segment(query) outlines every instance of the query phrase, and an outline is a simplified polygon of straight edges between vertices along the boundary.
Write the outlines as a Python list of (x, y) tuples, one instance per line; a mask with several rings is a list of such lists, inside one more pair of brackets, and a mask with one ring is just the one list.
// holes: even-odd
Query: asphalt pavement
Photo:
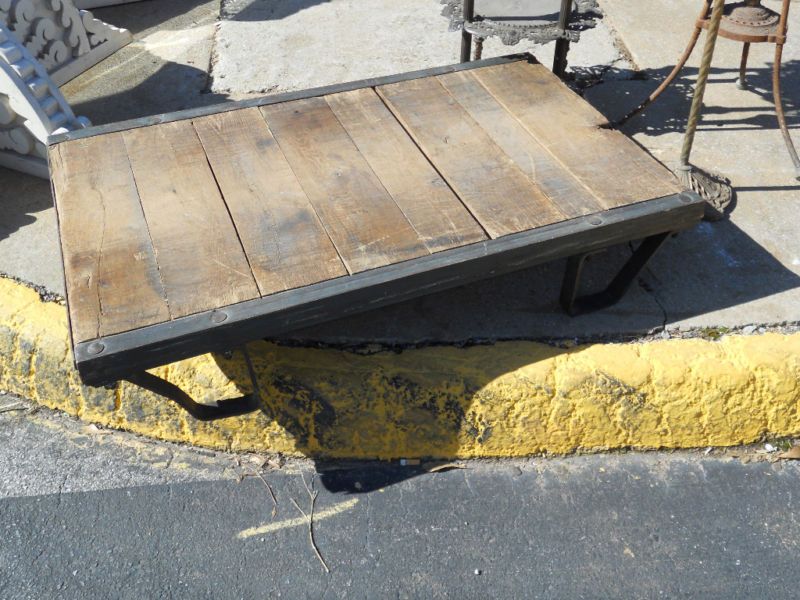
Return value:
[[(764, 455), (742, 450), (741, 458), (701, 452), (599, 455), (513, 461), (462, 462), (429, 472), (436, 465), (366, 464), (336, 465), (221, 453), (150, 441), (127, 434), (99, 429), (43, 409), (33, 414), (24, 409), (0, 413), (0, 598), (7, 600), (39, 599), (156, 598), (588, 598), (796, 598), (800, 577), (794, 560), (800, 534), (793, 504), (800, 488), (800, 464), (763, 461)], [(313, 510), (314, 545), (310, 542), (307, 516), (312, 511), (306, 484), (318, 493)], [(7, 407), (17, 400), (5, 397), (0, 404)]]

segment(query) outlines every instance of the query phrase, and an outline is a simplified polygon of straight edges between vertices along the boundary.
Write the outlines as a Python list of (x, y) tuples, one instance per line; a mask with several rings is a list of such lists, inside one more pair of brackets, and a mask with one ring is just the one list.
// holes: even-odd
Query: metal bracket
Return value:
[(238, 398), (221, 400), (213, 404), (204, 404), (198, 403), (179, 387), (157, 376), (145, 371), (128, 376), (126, 380), (133, 384), (174, 401), (199, 421), (211, 421), (251, 413), (260, 409), (260, 392), (256, 375), (248, 352), (245, 347), (240, 348), (243, 353), (253, 388), (253, 392)]
[(584, 264), (588, 254), (584, 253), (569, 258), (565, 272), (561, 291), (560, 302), (564, 310), (571, 316), (576, 316), (609, 307), (618, 302), (625, 294), (652, 257), (672, 234), (670, 231), (645, 238), (633, 254), (613, 279), (606, 289), (600, 292), (579, 297), (578, 295), (580, 280)]

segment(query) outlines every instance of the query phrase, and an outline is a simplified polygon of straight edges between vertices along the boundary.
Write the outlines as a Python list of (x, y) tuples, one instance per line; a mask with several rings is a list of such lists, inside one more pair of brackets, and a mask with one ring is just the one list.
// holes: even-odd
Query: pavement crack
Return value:
[[(657, 283), (660, 283), (659, 279), (647, 265), (637, 279), (637, 283), (640, 288), (651, 297), (658, 307), (661, 313), (662, 321), (661, 326), (654, 331), (658, 333), (666, 331), (667, 324), (669, 320), (669, 316), (666, 308), (656, 291), (656, 287), (648, 282), (643, 276), (645, 275)], [(632, 243), (627, 245), (633, 254), (635, 250)]]

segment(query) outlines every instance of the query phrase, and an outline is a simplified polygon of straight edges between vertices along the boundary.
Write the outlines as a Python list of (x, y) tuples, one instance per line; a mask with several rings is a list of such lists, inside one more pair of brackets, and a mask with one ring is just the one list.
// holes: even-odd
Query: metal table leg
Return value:
[(611, 306), (619, 301), (624, 295), (652, 257), (672, 233), (668, 232), (648, 237), (642, 241), (637, 249), (613, 279), (606, 289), (600, 292), (582, 296), (578, 296), (580, 280), (584, 264), (588, 254), (581, 254), (569, 258), (563, 281), (560, 299), (561, 305), (570, 316), (574, 316), (599, 310)]

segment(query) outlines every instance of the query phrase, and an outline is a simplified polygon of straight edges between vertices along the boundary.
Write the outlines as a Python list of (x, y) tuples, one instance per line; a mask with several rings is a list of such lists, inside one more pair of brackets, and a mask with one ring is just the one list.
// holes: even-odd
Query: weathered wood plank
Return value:
[(268, 125), (336, 247), (351, 274), (429, 254), (426, 247), (336, 118), (324, 98), (312, 98), (260, 108)]
[(671, 173), (621, 132), (600, 128), (607, 120), (586, 102), (568, 88), (545, 67), (523, 62), (472, 70), (474, 75), (504, 107), (520, 121), (525, 128), (609, 208), (660, 197), (678, 192), (682, 189)]
[(262, 296), (345, 275), (347, 271), (329, 237), (257, 108), (251, 108), (199, 118), (193, 121), (248, 258)]
[(491, 237), (495, 238), (559, 221), (566, 218), (547, 197), (491, 139), (434, 77), (381, 86), (376, 89), (391, 110)]
[(578, 180), (522, 126), (518, 120), (503, 107), (475, 77), (470, 71), (462, 71), (437, 77), (441, 83), (492, 139), (517, 165), (559, 208), (568, 217), (575, 217), (600, 211), (606, 208), (591, 191)]
[(152, 247), (121, 133), (104, 136), (61, 144), (50, 149), (52, 177), (60, 228), (66, 287), (73, 341), (77, 343), (170, 320), (170, 316)]
[(325, 97), (334, 113), (372, 169), (432, 253), (486, 239), (486, 235), (465, 207), (427, 160), (372, 88), (366, 88)]
[(190, 121), (180, 121), (128, 131), (123, 134), (142, 205), (153, 243), (172, 318), (220, 307), (258, 297), (258, 290), (236, 231), (218, 189), (201, 144)]

